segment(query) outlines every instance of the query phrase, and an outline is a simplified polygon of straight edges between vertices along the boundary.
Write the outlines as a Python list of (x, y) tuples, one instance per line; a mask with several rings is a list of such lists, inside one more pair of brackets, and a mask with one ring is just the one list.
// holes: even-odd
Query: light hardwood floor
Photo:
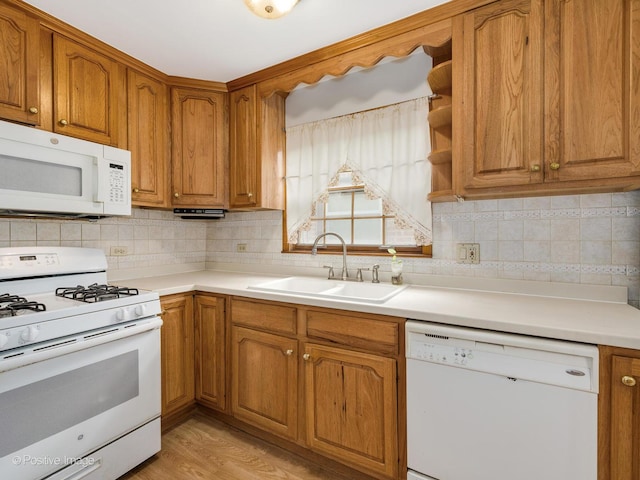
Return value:
[(325, 471), (297, 456), (202, 415), (196, 415), (163, 435), (161, 452), (121, 478), (120, 480), (285, 480), (347, 480), (333, 472)]

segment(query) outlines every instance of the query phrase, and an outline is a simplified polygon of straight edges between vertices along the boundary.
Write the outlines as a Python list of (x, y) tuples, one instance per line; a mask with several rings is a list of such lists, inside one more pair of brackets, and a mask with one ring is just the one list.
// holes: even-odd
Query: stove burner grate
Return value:
[(55, 294), (58, 296), (84, 302), (90, 303), (137, 295), (139, 293), (137, 289), (103, 284), (93, 284), (88, 286), (64, 287), (57, 288)]
[(5, 317), (18, 315), (19, 312), (25, 312), (23, 313), (45, 311), (46, 307), (44, 304), (33, 301), (28, 301), (26, 298), (16, 295), (6, 293), (0, 295), (0, 318)]

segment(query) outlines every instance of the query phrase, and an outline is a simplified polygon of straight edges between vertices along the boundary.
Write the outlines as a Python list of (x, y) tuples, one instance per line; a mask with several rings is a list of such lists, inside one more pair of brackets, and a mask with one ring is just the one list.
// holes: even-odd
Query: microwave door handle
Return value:
[(94, 202), (105, 203), (106, 199), (108, 182), (108, 162), (104, 160), (96, 158), (94, 161), (96, 168), (95, 167), (96, 177), (93, 179), (96, 183), (96, 187), (94, 198)]

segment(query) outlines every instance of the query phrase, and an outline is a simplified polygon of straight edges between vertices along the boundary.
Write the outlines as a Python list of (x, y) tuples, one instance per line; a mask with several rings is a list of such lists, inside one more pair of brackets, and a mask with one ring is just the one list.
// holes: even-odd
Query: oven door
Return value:
[(154, 318), (115, 333), (106, 332), (84, 341), (9, 360), (18, 363), (8, 366), (6, 362), (0, 367), (0, 477), (14, 480), (39, 479), (78, 462), (85, 456), (146, 424), (160, 415), (160, 327), (162, 320)]

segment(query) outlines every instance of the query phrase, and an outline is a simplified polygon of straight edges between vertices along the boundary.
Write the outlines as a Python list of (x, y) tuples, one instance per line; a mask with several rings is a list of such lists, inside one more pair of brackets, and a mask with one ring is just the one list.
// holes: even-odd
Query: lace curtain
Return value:
[(373, 197), (382, 199), (386, 214), (393, 214), (399, 227), (412, 229), (417, 245), (431, 245), (431, 206), (427, 199), (431, 184), (431, 166), (427, 159), (429, 150), (428, 99), (425, 97), (378, 109), (299, 125), (287, 129), (286, 169), (287, 173), (287, 230), (289, 242), (296, 243), (299, 231), (308, 228), (315, 202), (327, 198), (329, 187), (336, 183), (340, 171), (353, 170), (355, 176), (364, 183), (366, 192)]

